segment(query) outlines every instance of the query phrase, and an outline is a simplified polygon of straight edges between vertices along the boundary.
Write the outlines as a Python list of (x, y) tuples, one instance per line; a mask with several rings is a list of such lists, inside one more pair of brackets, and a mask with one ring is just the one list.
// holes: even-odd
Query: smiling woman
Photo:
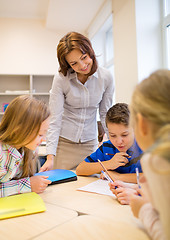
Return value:
[(57, 47), (57, 55), (60, 67), (59, 72), (54, 78), (52, 88), (50, 94), (50, 106), (52, 115), (49, 130), (47, 136), (47, 162), (42, 166), (41, 171), (53, 168), (60, 168), (71, 169), (76, 167), (85, 157), (93, 152), (97, 148), (98, 144), (97, 117), (97, 109), (99, 109), (100, 118), (105, 131), (105, 116), (112, 103), (114, 88), (114, 81), (109, 71), (98, 66), (95, 54), (91, 44), (88, 38), (81, 34), (76, 32), (70, 32), (61, 39)]
[(93, 62), (94, 61), (90, 58), (89, 54), (85, 54), (80, 51), (81, 50), (76, 49), (74, 50), (68, 54), (67, 53), (66, 59), (68, 63), (77, 74), (79, 81), (84, 84), (85, 83), (92, 68)]

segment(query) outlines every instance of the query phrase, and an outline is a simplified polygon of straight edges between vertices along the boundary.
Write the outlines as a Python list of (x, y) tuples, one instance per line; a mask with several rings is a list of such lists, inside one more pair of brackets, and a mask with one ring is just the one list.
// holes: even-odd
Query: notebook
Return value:
[(39, 195), (34, 192), (29, 192), (31, 193), (26, 193), (0, 198), (0, 219), (4, 219), (9, 218), (21, 216), (45, 211), (46, 209), (45, 205), (43, 201)]
[(54, 184), (64, 183), (67, 182), (72, 181), (76, 181), (77, 179), (77, 175), (73, 172), (71, 170), (59, 169), (56, 169), (52, 170), (39, 173), (34, 174), (37, 175), (49, 176), (48, 179), (52, 181), (51, 185)]

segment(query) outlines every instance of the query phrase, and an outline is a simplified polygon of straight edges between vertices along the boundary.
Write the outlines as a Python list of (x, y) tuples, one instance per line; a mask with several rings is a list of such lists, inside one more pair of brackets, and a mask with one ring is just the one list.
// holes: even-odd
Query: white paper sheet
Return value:
[(104, 195), (115, 196), (111, 191), (108, 184), (109, 182), (106, 180), (99, 179), (99, 180), (93, 182), (83, 187), (77, 189), (77, 190), (91, 192), (100, 194)]

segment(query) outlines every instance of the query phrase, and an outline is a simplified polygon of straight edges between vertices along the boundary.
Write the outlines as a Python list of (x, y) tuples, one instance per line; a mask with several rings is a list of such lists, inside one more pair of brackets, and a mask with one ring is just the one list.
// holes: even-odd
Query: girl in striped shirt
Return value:
[(43, 141), (47, 131), (49, 124), (49, 119), (50, 113), (48, 108), (43, 102), (33, 98), (24, 95), (15, 98), (9, 105), (6, 110), (2, 118), (0, 125), (0, 197), (34, 191), (32, 192), (40, 193), (44, 191), (50, 182), (45, 176), (33, 176), (36, 170), (36, 162), (35, 151), (39, 144)]

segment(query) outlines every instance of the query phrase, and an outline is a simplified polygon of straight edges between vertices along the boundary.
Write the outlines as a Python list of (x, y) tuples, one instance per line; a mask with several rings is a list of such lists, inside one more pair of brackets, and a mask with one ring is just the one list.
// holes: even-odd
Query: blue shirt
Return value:
[[(140, 173), (141, 171), (142, 173), (141, 163), (140, 165), (140, 160), (142, 156), (143, 152), (138, 145), (136, 141), (135, 139), (134, 142), (132, 146), (127, 150), (127, 154), (132, 157), (128, 158), (129, 164), (128, 162), (125, 166), (121, 166), (114, 170), (115, 171), (119, 173), (136, 173), (135, 168), (138, 167)], [(109, 160), (114, 156), (112, 155), (106, 155), (106, 153), (115, 154), (119, 152), (120, 152), (111, 142), (109, 139), (108, 141), (104, 142), (97, 150), (85, 159), (86, 162), (97, 162), (99, 158), (100, 161), (105, 161)]]
[(88, 77), (87, 81), (83, 84), (78, 80), (76, 72), (72, 73), (68, 71), (67, 77), (60, 73), (55, 76), (53, 81), (52, 88), (50, 92), (50, 101), (49, 101), (51, 113), (51, 119), (50, 124), (47, 135), (47, 155), (50, 154), (56, 155), (56, 151), (58, 143), (59, 136), (60, 136), (69, 140), (77, 143), (81, 142), (85, 142), (97, 139), (98, 130), (97, 129), (97, 109), (99, 109), (100, 118), (103, 126), (107, 133), (107, 129), (105, 126), (105, 117), (108, 110), (112, 105), (112, 102), (114, 90), (114, 82), (111, 73), (106, 69), (99, 66), (97, 70), (93, 75)]

